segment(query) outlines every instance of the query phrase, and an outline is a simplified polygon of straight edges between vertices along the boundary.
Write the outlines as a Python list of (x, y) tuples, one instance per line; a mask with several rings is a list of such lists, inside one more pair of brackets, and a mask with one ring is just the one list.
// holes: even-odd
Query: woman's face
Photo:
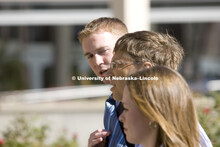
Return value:
[(146, 145), (147, 144), (152, 143), (153, 140), (154, 144), (156, 141), (157, 131), (158, 130), (149, 125), (151, 120), (142, 113), (138, 108), (138, 107), (134, 101), (134, 100), (131, 99), (130, 93), (127, 86), (125, 86), (123, 93), (122, 104), (123, 102), (124, 109), (123, 113), (120, 115), (119, 120), (123, 122), (124, 126), (124, 131), (126, 135), (126, 138), (130, 143)]

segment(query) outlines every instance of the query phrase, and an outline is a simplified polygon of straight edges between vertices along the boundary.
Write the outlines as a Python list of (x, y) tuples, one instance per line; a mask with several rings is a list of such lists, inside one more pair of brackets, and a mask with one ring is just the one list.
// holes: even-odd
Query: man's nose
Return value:
[(114, 84), (112, 82), (112, 76), (114, 76), (113, 73), (112, 69), (110, 67), (109, 69), (106, 73), (106, 77), (110, 77), (109, 81), (110, 79), (109, 83), (110, 81), (110, 84)]
[(100, 56), (96, 54), (95, 57), (95, 61), (96, 65), (100, 65), (100, 64), (104, 63), (102, 56)]
[(122, 112), (120, 116), (119, 114), (119, 121), (123, 123), (124, 121), (124, 113)]

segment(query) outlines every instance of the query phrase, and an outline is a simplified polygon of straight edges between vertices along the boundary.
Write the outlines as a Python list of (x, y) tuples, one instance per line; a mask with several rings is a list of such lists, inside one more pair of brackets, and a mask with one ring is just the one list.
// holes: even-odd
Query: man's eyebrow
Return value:
[(123, 62), (123, 60), (119, 59), (115, 59), (110, 62)]
[(91, 54), (92, 53), (86, 52), (88, 53), (84, 53), (84, 56), (87, 56)]
[(124, 61), (119, 58), (115, 58), (114, 61)]
[(125, 61), (127, 60), (123, 60), (125, 59), (120, 56), (121, 57), (115, 57), (114, 58), (115, 54), (112, 59), (113, 62), (113, 60), (116, 61)]
[[(96, 49), (95, 50), (94, 52), (98, 52), (98, 51), (103, 49), (107, 47), (108, 46), (104, 46)], [(86, 56), (91, 54), (93, 53), (87, 52), (83, 54), (85, 55), (83, 56)]]
[(106, 48), (108, 46), (103, 46), (101, 47), (96, 49), (95, 51), (98, 51)]

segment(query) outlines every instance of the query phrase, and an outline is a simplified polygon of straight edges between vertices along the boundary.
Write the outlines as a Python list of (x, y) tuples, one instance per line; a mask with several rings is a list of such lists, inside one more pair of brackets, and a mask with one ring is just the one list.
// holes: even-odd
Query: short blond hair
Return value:
[(176, 39), (173, 37), (167, 34), (158, 33), (150, 31), (139, 31), (132, 33), (128, 33), (123, 36), (119, 38), (115, 45), (114, 52), (121, 51), (128, 54), (132, 60), (139, 62), (139, 60), (144, 61), (142, 60), (150, 62), (153, 66), (158, 65), (166, 66), (171, 68), (175, 70), (177, 70), (180, 63), (183, 57), (184, 53), (183, 49)]
[(158, 77), (158, 80), (147, 80), (127, 81), (127, 85), (131, 95), (131, 99), (134, 100), (137, 105), (139, 110), (147, 117), (159, 125), (159, 131), (158, 136), (159, 144), (161, 144), (165, 147), (181, 147), (185, 146), (192, 147), (198, 147), (200, 143), (200, 136), (199, 131), (198, 120), (194, 104), (193, 103), (193, 97), (188, 85), (181, 75), (177, 72), (169, 68), (161, 66), (155, 66), (138, 72), (131, 76), (138, 77)]
[(126, 25), (119, 19), (117, 18), (106, 17), (102, 17), (97, 19), (96, 19), (87, 24), (84, 29), (80, 32), (79, 31), (78, 38), (79, 40), (82, 44), (82, 40), (90, 35), (94, 33), (102, 32), (109, 32), (119, 37), (120, 37), (128, 32)]

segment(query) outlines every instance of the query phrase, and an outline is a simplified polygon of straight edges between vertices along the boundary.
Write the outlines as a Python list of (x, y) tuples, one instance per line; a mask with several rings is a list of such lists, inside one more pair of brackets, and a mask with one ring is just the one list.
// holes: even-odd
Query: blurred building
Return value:
[[(25, 83), (22, 87), (29, 88), (40, 88), (47, 87), (64, 86), (76, 84), (70, 78), (75, 74), (84, 74), (88, 75), (92, 73), (83, 55), (80, 44), (77, 39), (77, 33), (83, 28), (85, 24), (96, 18), (103, 16), (112, 16), (108, 6), (108, 2), (106, 1), (95, 0), (91, 1), (83, 0), (67, 0), (61, 1), (51, 0), (43, 1), (29, 0), (25, 1), (21, 0), (11, 0), (7, 1), (0, 1), (0, 26), (1, 49), (4, 50), (3, 54), (7, 61), (15, 56), (20, 63), (20, 70), (16, 70), (13, 72), (22, 72), (21, 76), (16, 78), (22, 78)], [(10, 88), (10, 85), (5, 89)], [(5, 72), (8, 72), (7, 68)]]
[[(136, 14), (136, 10), (128, 7), (126, 12), (126, 7), (125, 3), (131, 2), (131, 0), (64, 0), (60, 1), (56, 0), (9, 0), (0, 2), (0, 71), (0, 80), (3, 81), (0, 85), (0, 90), (4, 90), (28, 88), (38, 88), (85, 84), (76, 81), (72, 81), (71, 78), (74, 75), (93, 75), (82, 52), (81, 46), (77, 39), (77, 33), (83, 28), (85, 24), (96, 18), (106, 16), (115, 16), (121, 18), (127, 23), (131, 23), (134, 18), (130, 18), (130, 22), (126, 20), (125, 13), (129, 13), (128, 18), (132, 13)], [(195, 90), (201, 91), (205, 90), (205, 82), (211, 80), (220, 79), (220, 45), (219, 41), (220, 35), (220, 1), (216, 0), (153, 0), (146, 4), (147, 10), (146, 14), (147, 18), (144, 18), (147, 24), (151, 24), (145, 28), (160, 32), (169, 33), (177, 38), (185, 49), (185, 55), (184, 60), (181, 66), (180, 71)], [(12, 85), (15, 80), (21, 84)], [(144, 29), (140, 27), (140, 30)]]

